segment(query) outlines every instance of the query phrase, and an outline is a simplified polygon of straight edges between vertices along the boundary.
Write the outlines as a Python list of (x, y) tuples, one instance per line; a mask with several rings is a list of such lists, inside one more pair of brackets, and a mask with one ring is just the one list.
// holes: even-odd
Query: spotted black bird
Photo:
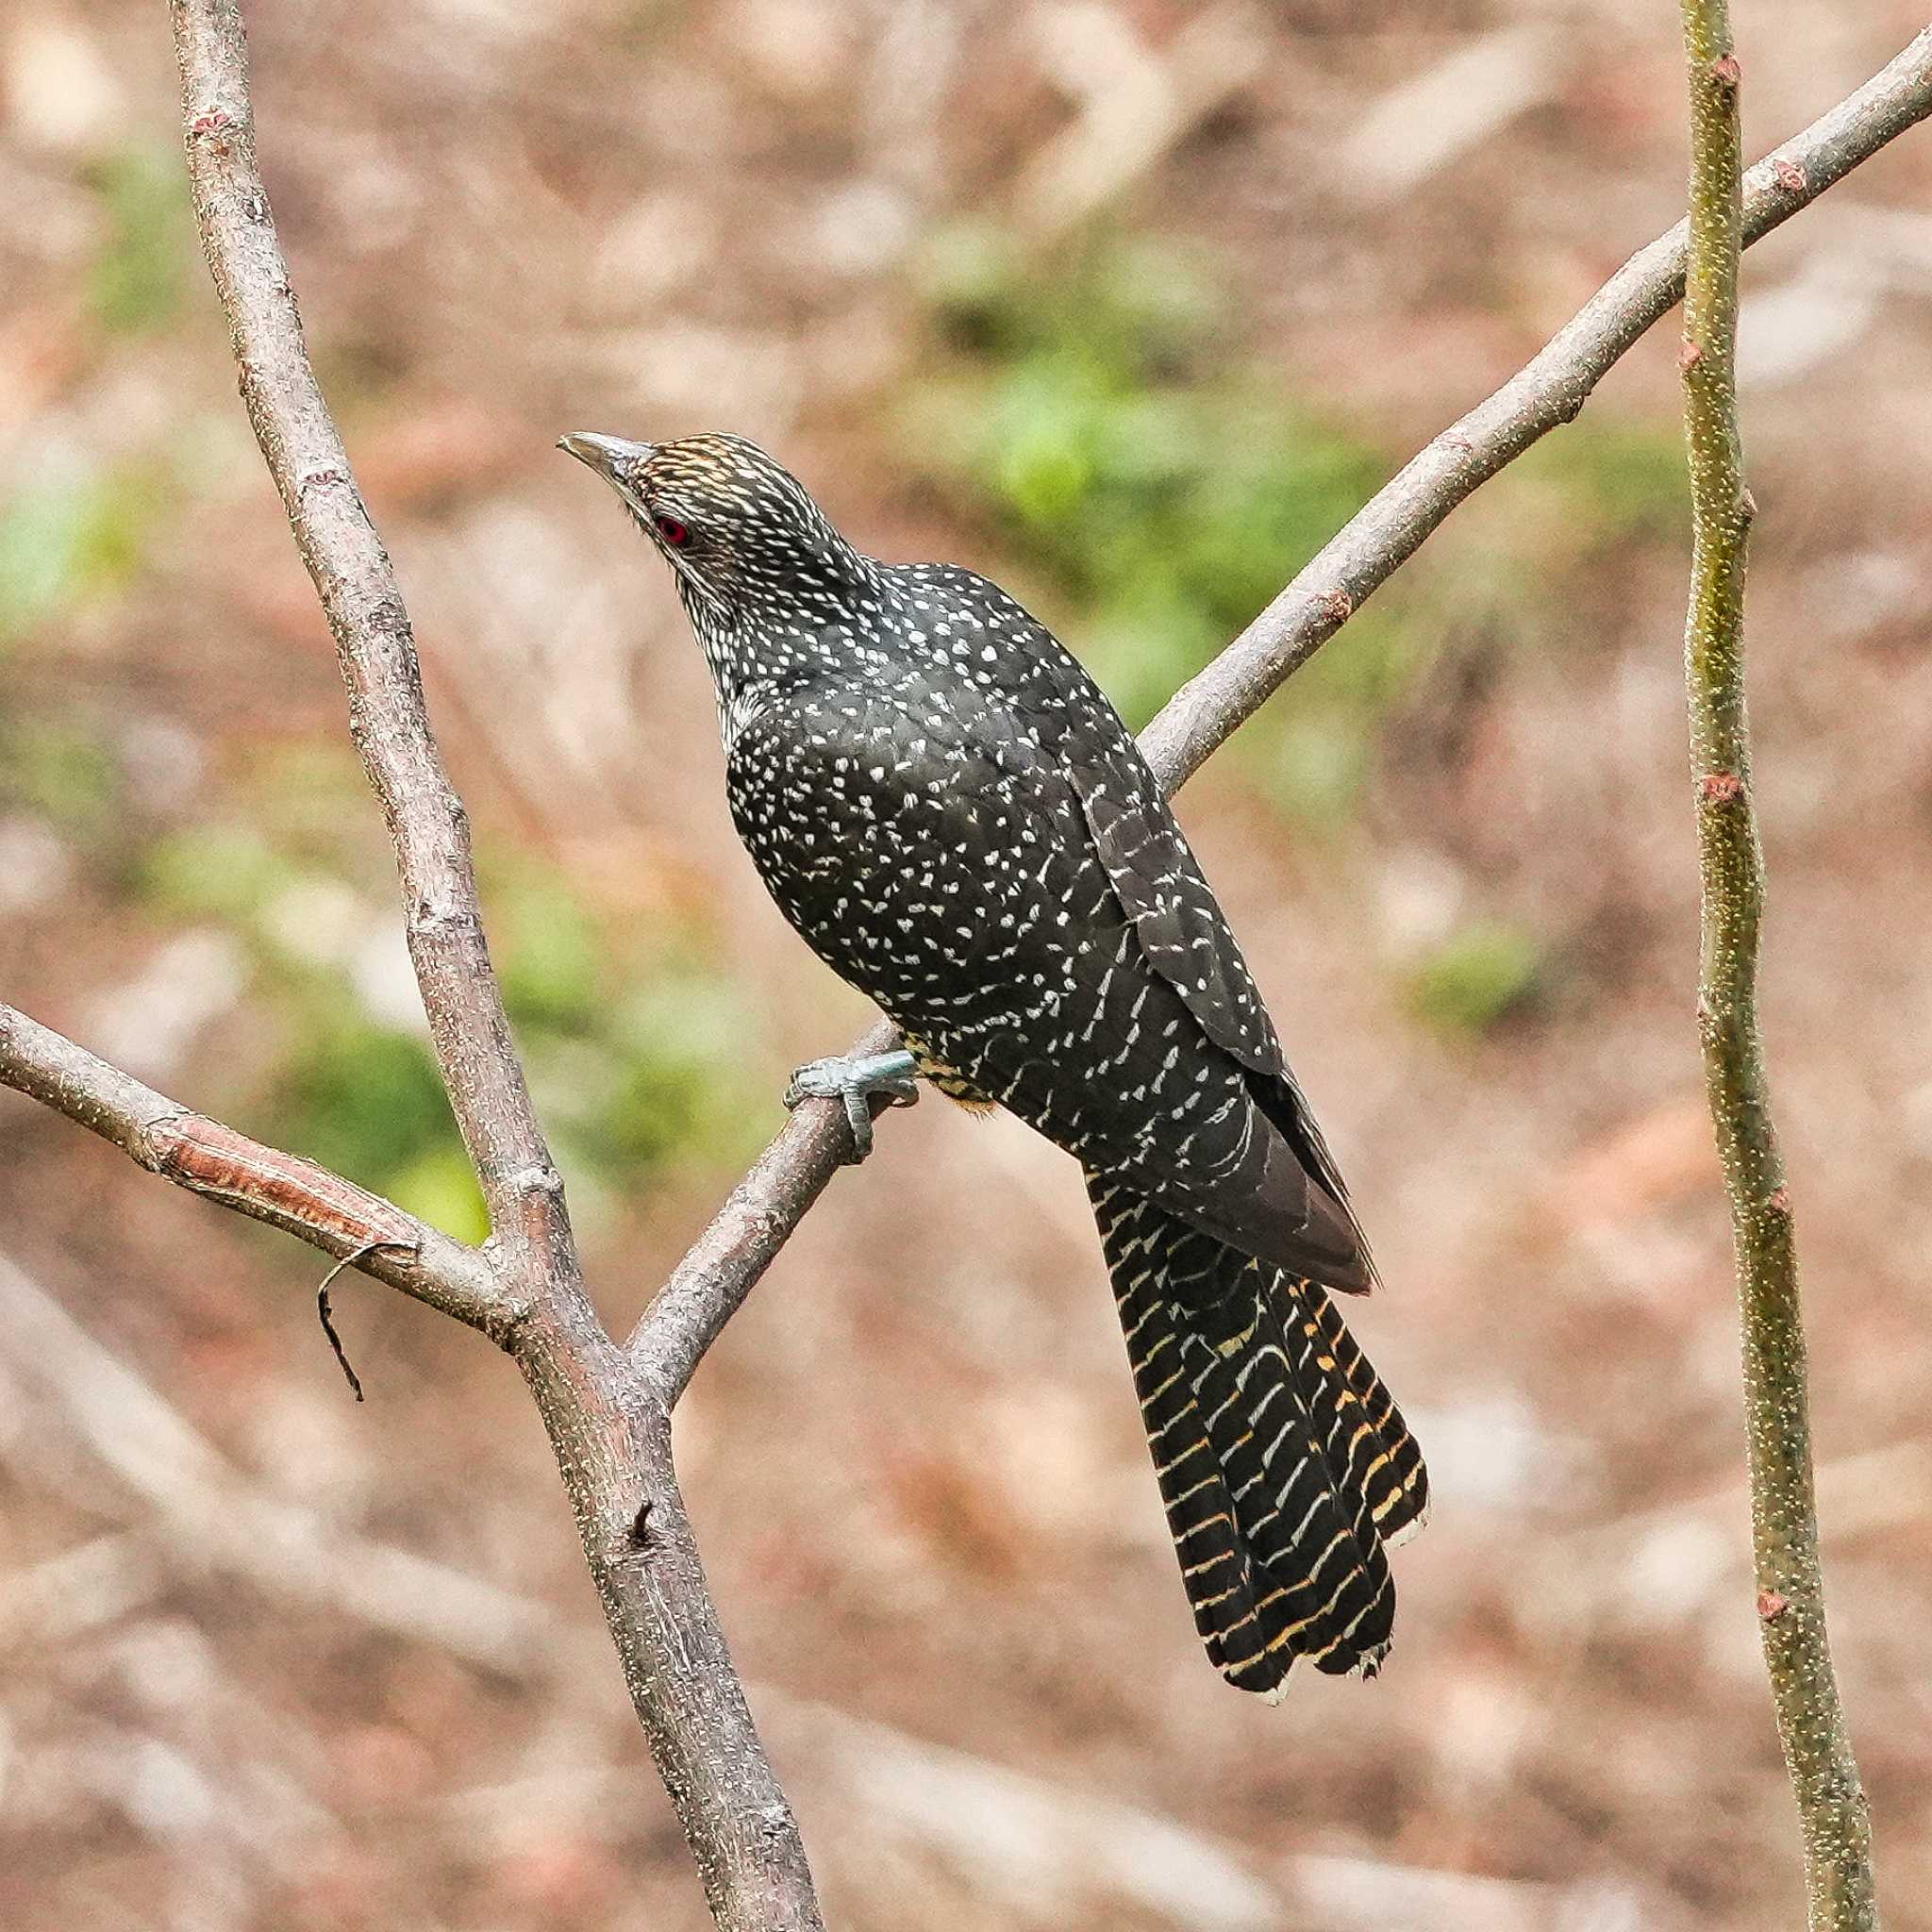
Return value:
[(1390, 1647), (1395, 1596), (1385, 1552), (1424, 1521), (1425, 1468), (1391, 1398), (1350, 1336), (1330, 1292), (1368, 1291), (1375, 1273), (1341, 1175), (1288, 1065), (1241, 952), (1146, 761), (1103, 693), (1051, 633), (994, 583), (956, 565), (880, 563), (847, 542), (794, 477), (752, 442), (722, 434), (653, 444), (577, 433), (559, 444), (607, 479), (666, 560), (716, 685), (733, 823), (778, 908), (815, 952), (898, 1024), (907, 1051), (801, 1067), (786, 1098), (842, 1097), (859, 1158), (871, 1143), (871, 1096), (910, 1099), (915, 1073), (968, 1105), (1001, 1104), (1081, 1161), (1111, 1275), (1160, 1490), (1196, 1624), (1210, 1659), (1235, 1686), (1276, 1696), (1298, 1656), (1324, 1672), (1374, 1674)]

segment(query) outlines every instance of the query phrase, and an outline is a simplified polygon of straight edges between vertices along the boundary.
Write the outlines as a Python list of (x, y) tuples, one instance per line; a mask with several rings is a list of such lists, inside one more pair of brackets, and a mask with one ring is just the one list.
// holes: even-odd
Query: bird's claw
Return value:
[(913, 1057), (904, 1051), (874, 1056), (835, 1056), (809, 1062), (794, 1070), (782, 1100), (789, 1109), (808, 1099), (834, 1098), (842, 1101), (853, 1142), (852, 1165), (861, 1161), (873, 1151), (874, 1132), (870, 1100), (883, 1094), (893, 1107), (915, 1105), (918, 1095)]

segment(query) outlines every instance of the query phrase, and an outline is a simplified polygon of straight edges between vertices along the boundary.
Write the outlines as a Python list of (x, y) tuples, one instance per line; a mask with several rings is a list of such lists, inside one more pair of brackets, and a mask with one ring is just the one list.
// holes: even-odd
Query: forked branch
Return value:
[[(509, 1350), (537, 1396), (640, 1719), (699, 1866), (714, 1920), (728, 1932), (815, 1932), (822, 1923), (796, 1827), (754, 1729), (708, 1594), (670, 1457), (670, 1411), (699, 1359), (839, 1167), (846, 1132), (834, 1108), (802, 1108), (674, 1274), (624, 1351), (611, 1342), (584, 1294), (558, 1179), (530, 1102), (483, 938), (466, 823), (431, 737), (408, 618), (311, 369), (256, 157), (242, 25), (235, 0), (172, 0), (195, 208), (259, 443), (338, 642), (356, 739), (395, 842), (408, 936), (440, 1065), (492, 1217), (493, 1237), (480, 1251), (448, 1240), (341, 1178), (194, 1115), (9, 1008), (0, 1008), (0, 1079), (120, 1144), (142, 1164), (229, 1208), (271, 1222), (491, 1333)], [(1158, 718), (1142, 741), (1165, 785), (1174, 790), (1310, 655), (1472, 491), (1581, 406), (1597, 380), (1682, 294), (1686, 245), (1681, 228), (1642, 250), (1527, 368), (1420, 454)], [(1757, 239), (1932, 109), (1932, 29), (1870, 83), (1752, 173), (1744, 208), (1744, 238)]]
[[(558, 1177), (535, 1114), (485, 943), (465, 815), (445, 774), (427, 719), (417, 655), (399, 589), (313, 374), (257, 158), (243, 26), (236, 0), (173, 0), (190, 177), (201, 238), (233, 339), (243, 401), (338, 645), (354, 736), (395, 842), (408, 941), (440, 1068), (491, 1217), (492, 1235), (479, 1257), (517, 1314), (502, 1336), (537, 1399), (639, 1716), (700, 1869), (714, 1919), (732, 1932), (815, 1932), (822, 1923), (797, 1828), (758, 1740), (707, 1591), (671, 1461), (669, 1417), (605, 1332), (586, 1294)], [(357, 1263), (380, 1274), (379, 1251)]]

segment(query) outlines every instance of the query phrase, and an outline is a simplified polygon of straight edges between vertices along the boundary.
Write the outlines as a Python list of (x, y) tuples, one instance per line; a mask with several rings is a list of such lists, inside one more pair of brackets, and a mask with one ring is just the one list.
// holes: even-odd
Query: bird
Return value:
[(1335, 1297), (1370, 1291), (1377, 1274), (1343, 1179), (1291, 1071), (1242, 952), (1145, 758), (1101, 689), (1046, 626), (990, 579), (953, 563), (882, 563), (845, 540), (798, 478), (752, 441), (720, 432), (653, 442), (577, 431), (558, 445), (604, 477), (665, 561), (714, 683), (733, 825), (777, 908), (814, 953), (896, 1023), (903, 1049), (808, 1062), (784, 1097), (842, 1100), (857, 1159), (870, 1150), (874, 1099), (909, 1104), (921, 1080), (972, 1108), (1004, 1107), (1081, 1163), (1185, 1591), (1208, 1660), (1235, 1686), (1277, 1702), (1299, 1658), (1324, 1674), (1375, 1675), (1392, 1641), (1395, 1594), (1387, 1553), (1425, 1520), (1426, 1467), (1394, 1401), (1345, 1326)]

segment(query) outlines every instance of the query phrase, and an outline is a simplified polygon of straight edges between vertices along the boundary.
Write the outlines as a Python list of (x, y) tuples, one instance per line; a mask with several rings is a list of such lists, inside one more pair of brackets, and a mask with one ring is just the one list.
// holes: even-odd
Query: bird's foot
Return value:
[(836, 1056), (813, 1061), (795, 1069), (783, 1097), (788, 1109), (812, 1098), (836, 1098), (842, 1101), (854, 1145), (849, 1164), (860, 1163), (872, 1151), (874, 1135), (870, 1100), (874, 1095), (887, 1095), (893, 1106), (911, 1106), (918, 1100), (914, 1057), (908, 1051), (869, 1056)]

